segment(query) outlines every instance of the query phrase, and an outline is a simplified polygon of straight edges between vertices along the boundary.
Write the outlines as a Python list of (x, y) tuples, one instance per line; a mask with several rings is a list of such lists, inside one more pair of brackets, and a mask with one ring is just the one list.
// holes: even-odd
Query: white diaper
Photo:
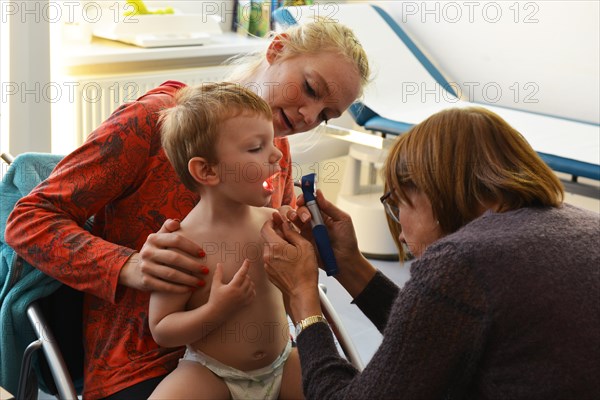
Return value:
[(218, 376), (222, 378), (228, 387), (233, 400), (255, 400), (259, 399), (270, 400), (278, 398), (281, 385), (283, 367), (291, 352), (292, 348), (291, 342), (288, 343), (281, 355), (270, 365), (260, 369), (245, 372), (226, 365), (199, 351), (187, 348), (182, 360), (194, 361), (199, 363), (206, 367)]

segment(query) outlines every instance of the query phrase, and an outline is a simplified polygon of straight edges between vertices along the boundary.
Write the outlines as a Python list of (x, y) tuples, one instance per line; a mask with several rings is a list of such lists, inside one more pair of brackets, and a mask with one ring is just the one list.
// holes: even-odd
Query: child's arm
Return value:
[(231, 313), (251, 303), (255, 296), (254, 284), (248, 274), (250, 262), (246, 259), (229, 284), (222, 283), (222, 266), (219, 262), (215, 270), (210, 290), (210, 295), (207, 303), (194, 309), (186, 311), (186, 306), (192, 294), (177, 294), (162, 292), (153, 292), (150, 299), (149, 318), (150, 329), (153, 337), (157, 344), (166, 347), (175, 347), (194, 342), (201, 339), (220, 326), (229, 318)]

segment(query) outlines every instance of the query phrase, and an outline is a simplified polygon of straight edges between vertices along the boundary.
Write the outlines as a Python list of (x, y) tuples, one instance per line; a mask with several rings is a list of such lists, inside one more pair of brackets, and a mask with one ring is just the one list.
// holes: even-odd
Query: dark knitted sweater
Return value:
[(361, 374), (339, 356), (328, 328), (323, 324), (313, 324), (298, 337), (306, 399), (499, 399), (503, 400), (600, 399), (600, 215), (566, 205), (560, 208), (526, 208), (504, 213), (492, 213), (476, 219), (457, 232), (436, 242), (411, 266), (411, 278), (401, 290), (379, 272), (354, 302), (383, 333), (382, 344)]

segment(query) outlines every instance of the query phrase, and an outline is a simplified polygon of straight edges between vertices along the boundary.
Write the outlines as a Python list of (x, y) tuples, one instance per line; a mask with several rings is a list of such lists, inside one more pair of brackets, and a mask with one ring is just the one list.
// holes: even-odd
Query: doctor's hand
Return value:
[[(325, 198), (321, 190), (316, 191), (316, 200), (321, 212), (322, 218), (327, 228), (339, 271), (335, 277), (353, 297), (357, 296), (375, 274), (376, 270), (361, 253), (352, 220), (349, 214), (343, 211)], [(308, 234), (311, 216), (303, 196), (299, 196), (297, 203), (299, 207), (296, 213), (291, 213), (287, 216), (294, 224), (300, 228), (304, 236), (312, 237)], [(388, 229), (386, 225), (380, 229)]]
[(119, 284), (144, 291), (163, 291), (177, 293), (184, 293), (189, 292), (190, 288), (197, 288), (205, 285), (205, 281), (200, 277), (210, 272), (203, 262), (204, 252), (201, 247), (188, 239), (183, 237), (176, 232), (180, 227), (179, 221), (168, 219), (158, 232), (149, 235), (140, 252), (133, 254), (121, 269), (119, 277)]
[[(317, 189), (316, 196), (316, 200), (321, 212), (322, 218), (327, 228), (331, 243), (338, 265), (341, 264), (353, 263), (360, 254), (355, 231), (350, 215), (346, 213), (327, 200), (321, 191)], [(303, 236), (312, 239), (312, 235), (310, 232), (310, 226), (311, 214), (305, 204), (306, 202), (301, 194), (297, 201), (299, 208), (295, 213), (289, 213), (288, 218), (303, 232)]]
[(261, 230), (261, 235), (264, 240), (263, 257), (265, 264), (265, 269), (272, 283), (278, 287), (285, 295), (291, 298), (306, 290), (311, 291), (317, 289), (318, 279), (318, 271), (316, 254), (313, 245), (299, 234), (289, 221), (284, 221), (278, 213), (274, 213), (272, 219), (265, 222)]
[(263, 254), (264, 266), (271, 282), (281, 290), (286, 304), (286, 308), (291, 315), (293, 320), (298, 321), (308, 316), (321, 314), (318, 286), (318, 270), (316, 253), (311, 243), (301, 236), (289, 221), (285, 221), (278, 213), (274, 213), (272, 219), (265, 222), (261, 230), (261, 234), (265, 242)]

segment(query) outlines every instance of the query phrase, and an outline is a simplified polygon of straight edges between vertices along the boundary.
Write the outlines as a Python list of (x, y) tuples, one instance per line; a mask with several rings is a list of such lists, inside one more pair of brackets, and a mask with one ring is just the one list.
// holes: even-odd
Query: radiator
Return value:
[[(71, 120), (74, 125), (74, 131), (71, 139), (67, 138), (69, 129), (62, 129), (62, 137), (58, 140), (60, 148), (54, 149), (54, 139), (52, 149), (59, 153), (66, 153), (81, 145), (87, 136), (103, 122), (117, 107), (126, 102), (133, 101), (149, 90), (168, 80), (180, 81), (190, 85), (200, 84), (206, 82), (223, 80), (228, 73), (230, 67), (224, 66), (209, 67), (152, 72), (136, 74), (89, 76), (77, 79), (70, 83), (74, 89), (74, 101), (67, 112), (73, 113)], [(59, 111), (62, 115), (54, 116), (64, 121), (65, 115), (65, 110)]]

